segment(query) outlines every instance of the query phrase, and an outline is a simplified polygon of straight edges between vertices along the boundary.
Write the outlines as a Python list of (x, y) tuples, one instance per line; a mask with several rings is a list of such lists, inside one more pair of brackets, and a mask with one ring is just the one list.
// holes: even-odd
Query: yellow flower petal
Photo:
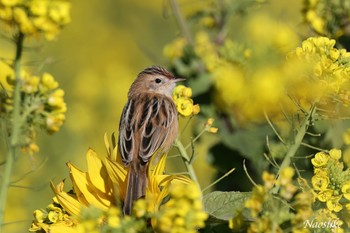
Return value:
[(111, 201), (109, 201), (114, 199), (111, 194), (112, 190), (111, 180), (105, 178), (109, 177), (106, 168), (103, 164), (101, 160), (96, 153), (96, 152), (91, 149), (89, 149), (86, 156), (87, 156), (88, 170), (88, 180), (91, 181), (92, 185), (93, 185), (95, 190), (101, 198), (105, 205), (109, 206), (111, 203)]
[(114, 185), (118, 185), (117, 186), (119, 193), (121, 200), (124, 200), (126, 193), (126, 181), (127, 171), (122, 164), (112, 160), (108, 158), (105, 158), (103, 162), (105, 165), (109, 176)]
[(311, 161), (315, 168), (316, 167), (322, 167), (326, 165), (329, 159), (328, 155), (324, 152), (318, 152), (315, 156), (315, 158), (311, 159)]
[(315, 190), (325, 190), (328, 186), (329, 182), (329, 178), (326, 176), (322, 176), (316, 175), (312, 177), (311, 182)]
[(50, 184), (51, 188), (55, 194), (59, 202), (64, 209), (70, 214), (74, 216), (79, 216), (80, 210), (83, 206), (82, 203), (79, 202), (76, 197), (63, 191), (64, 183), (63, 181), (59, 183), (55, 188), (55, 186), (51, 180)]
[(103, 210), (107, 210), (108, 206), (111, 204), (109, 200), (103, 199), (99, 196), (94, 187), (92, 183), (88, 180), (87, 173), (83, 172), (76, 167), (72, 164), (71, 163), (67, 163), (68, 166), (70, 170), (70, 175), (74, 188), (74, 189), (77, 194), (78, 200), (83, 203), (92, 205)]
[(327, 189), (325, 190), (324, 190), (318, 193), (317, 197), (319, 201), (324, 202), (328, 201), (332, 197), (333, 191), (334, 190)]
[(329, 152), (330, 157), (336, 160), (339, 160), (341, 157), (341, 150), (337, 149), (331, 149)]

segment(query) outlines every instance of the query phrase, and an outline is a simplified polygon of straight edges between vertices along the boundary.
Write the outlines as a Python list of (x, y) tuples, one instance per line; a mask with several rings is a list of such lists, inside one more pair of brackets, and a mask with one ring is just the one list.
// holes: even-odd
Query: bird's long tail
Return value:
[(130, 168), (127, 177), (127, 187), (126, 194), (123, 206), (123, 211), (124, 215), (130, 215), (132, 211), (134, 201), (145, 196), (147, 183), (147, 167), (148, 166), (137, 163), (135, 164), (130, 164)]

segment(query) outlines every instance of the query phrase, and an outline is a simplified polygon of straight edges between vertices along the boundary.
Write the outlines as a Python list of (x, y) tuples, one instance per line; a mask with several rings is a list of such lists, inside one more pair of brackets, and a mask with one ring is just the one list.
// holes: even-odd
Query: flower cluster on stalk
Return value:
[(173, 99), (175, 103), (177, 110), (180, 115), (185, 117), (190, 116), (196, 115), (200, 112), (200, 108), (198, 104), (193, 104), (192, 95), (192, 89), (187, 87), (183, 85), (177, 85), (174, 90), (172, 96)]
[(350, 85), (350, 53), (343, 49), (338, 49), (335, 47), (336, 41), (325, 37), (311, 37), (303, 41), (301, 46), (296, 48), (293, 52), (289, 54), (289, 59), (296, 59), (303, 62), (309, 66), (309, 72), (304, 74), (304, 80), (308, 83), (312, 83), (314, 87), (317, 87), (313, 93), (306, 94), (305, 87), (304, 86), (301, 92), (299, 88), (296, 84), (290, 92), (293, 95), (299, 100), (301, 105), (307, 104), (309, 106), (317, 101), (323, 107), (333, 108), (338, 103), (344, 106), (348, 106), (350, 102), (350, 93), (348, 89)]
[(326, 0), (303, 0), (303, 13), (304, 19), (309, 26), (311, 27), (313, 31), (320, 35), (328, 36), (333, 38), (337, 38), (343, 35), (348, 33), (346, 28), (350, 24), (345, 20), (350, 10), (350, 4), (348, 1)]
[[(67, 110), (66, 104), (64, 100), (64, 91), (60, 88), (58, 83), (51, 74), (45, 73), (40, 76), (38, 75), (33, 75), (23, 69), (20, 75), (21, 88), (20, 92), (21, 100), (21, 114), (22, 122), (26, 131), (22, 136), (23, 137), (21, 148), (30, 154), (37, 152), (39, 148), (35, 143), (36, 132), (34, 128), (39, 127), (45, 128), (50, 133), (58, 132), (65, 119), (65, 114)], [(13, 74), (9, 74), (7, 81), (10, 87), (9, 90), (2, 90), (2, 100), (0, 103), (0, 113), (3, 117), (11, 115), (13, 110), (13, 92), (15, 81)]]
[[(293, 184), (293, 177), (295, 172), (293, 168), (289, 167), (281, 169), (278, 180), (275, 175), (264, 171), (262, 178), (265, 184), (261, 185), (256, 185), (253, 189), (251, 197), (244, 203), (244, 207), (249, 211), (249, 216), (253, 219), (248, 228), (247, 232), (252, 233), (269, 232), (273, 229), (277, 232), (283, 232), (282, 224), (291, 218), (289, 207), (286, 203), (290, 202), (294, 197), (298, 190), (297, 186)], [(242, 215), (237, 215), (237, 217), (230, 220), (230, 228), (235, 229), (239, 229), (240, 225), (236, 223), (243, 223), (236, 218), (242, 218)], [(276, 197), (272, 192), (275, 187), (279, 187)]]
[(31, 0), (27, 1), (23, 0), (16, 0), (12, 1), (4, 0), (0, 0), (0, 20), (4, 23), (5, 27), (18, 29), (22, 34), (29, 36), (38, 37), (42, 32), (47, 40), (52, 40), (60, 33), (61, 29), (71, 21), (70, 16), (71, 4), (70, 0)]
[[(330, 153), (322, 152), (318, 152), (312, 160), (312, 164), (314, 168), (314, 174), (311, 180), (312, 186), (316, 195), (317, 201), (321, 202), (324, 210), (330, 212), (334, 214), (339, 213), (339, 217), (350, 214), (350, 169), (344, 169), (344, 165), (341, 161), (341, 151), (337, 149), (333, 149), (328, 152)], [(348, 221), (345, 223), (350, 224)]]

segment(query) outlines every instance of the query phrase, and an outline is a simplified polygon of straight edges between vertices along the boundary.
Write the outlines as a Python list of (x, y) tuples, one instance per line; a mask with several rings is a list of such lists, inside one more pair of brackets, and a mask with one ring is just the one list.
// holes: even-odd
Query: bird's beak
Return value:
[(186, 80), (187, 79), (181, 78), (177, 78), (172, 81), (176, 83), (178, 82)]

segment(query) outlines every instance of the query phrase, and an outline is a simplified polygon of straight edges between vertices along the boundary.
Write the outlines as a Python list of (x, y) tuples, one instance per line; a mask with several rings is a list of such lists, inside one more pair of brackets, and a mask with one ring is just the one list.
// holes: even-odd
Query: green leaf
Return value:
[(235, 129), (233, 133), (227, 131), (223, 123), (220, 123), (223, 125), (219, 125), (220, 133), (221, 138), (224, 145), (231, 149), (239, 152), (241, 156), (251, 161), (253, 166), (258, 175), (264, 170), (268, 164), (267, 161), (262, 154), (265, 152), (266, 142), (266, 137), (269, 136), (269, 137), (273, 136), (273, 132), (269, 126), (265, 125), (255, 127), (240, 129)]
[(189, 85), (192, 89), (193, 96), (195, 97), (208, 91), (212, 84), (212, 80), (209, 74), (205, 73), (201, 73), (198, 77), (192, 78), (188, 80), (188, 87)]
[(250, 198), (251, 194), (250, 192), (227, 192), (215, 191), (204, 196), (203, 200), (205, 211), (212, 216), (218, 219), (227, 221), (232, 218), (236, 216), (238, 212), (244, 208), (244, 204), (247, 199)]

